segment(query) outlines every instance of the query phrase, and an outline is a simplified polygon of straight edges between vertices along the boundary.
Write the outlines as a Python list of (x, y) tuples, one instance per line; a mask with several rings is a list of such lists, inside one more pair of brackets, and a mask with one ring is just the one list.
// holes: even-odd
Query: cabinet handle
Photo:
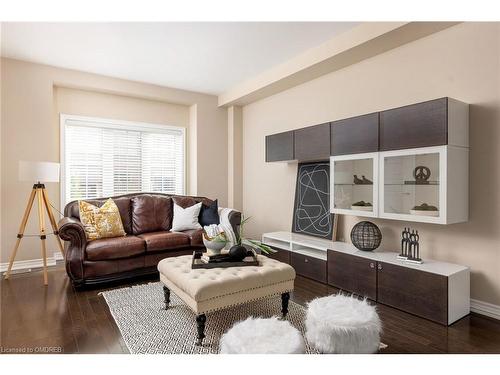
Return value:
[(375, 268), (375, 265), (372, 261), (370, 264), (370, 268), (373, 269)]
[(379, 269), (377, 270), (382, 270), (382, 264), (379, 263), (377, 267)]
[(304, 261), (306, 263), (308, 263), (309, 262), (307, 258), (305, 258)]

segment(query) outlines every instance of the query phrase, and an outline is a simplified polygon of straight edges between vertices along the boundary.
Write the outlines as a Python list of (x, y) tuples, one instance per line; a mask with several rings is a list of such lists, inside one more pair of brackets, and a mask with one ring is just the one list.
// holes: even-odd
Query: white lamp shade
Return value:
[(59, 182), (60, 163), (45, 162), (19, 161), (19, 181), (40, 182)]

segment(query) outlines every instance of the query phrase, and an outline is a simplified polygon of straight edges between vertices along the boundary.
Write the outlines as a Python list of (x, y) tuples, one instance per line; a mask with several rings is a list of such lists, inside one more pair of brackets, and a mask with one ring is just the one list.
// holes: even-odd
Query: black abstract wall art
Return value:
[(293, 217), (292, 232), (315, 236), (331, 240), (333, 231), (333, 216), (330, 212), (329, 204), (330, 172), (329, 162), (316, 162), (314, 163), (299, 163), (298, 168)]

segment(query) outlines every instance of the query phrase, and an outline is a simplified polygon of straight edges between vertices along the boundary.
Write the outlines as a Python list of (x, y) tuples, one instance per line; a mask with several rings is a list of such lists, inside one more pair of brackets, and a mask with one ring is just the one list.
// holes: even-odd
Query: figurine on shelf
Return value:
[(369, 185), (373, 185), (373, 182), (365, 177), (366, 176), (362, 175), (362, 180), (363, 182), (361, 183)]
[(405, 227), (403, 231), (402, 230), (401, 248), (401, 252), (398, 256), (398, 259), (406, 260), (408, 257), (409, 236), (410, 235), (409, 228)]
[(362, 200), (354, 203), (351, 206), (351, 210), (372, 211), (373, 211), (373, 206), (370, 202), (366, 202)]
[(402, 232), (401, 249), (401, 253), (397, 257), (402, 260), (412, 263), (420, 264), (423, 263), (419, 253), (419, 237), (418, 230), (413, 230), (405, 227)]
[(418, 231), (416, 231), (412, 230), (412, 232), (410, 236), (410, 255), (407, 260), (407, 262), (422, 264), (422, 261), (419, 256), (419, 236)]
[(363, 180), (359, 178), (358, 177), (357, 175), (353, 175), (353, 183), (357, 185), (358, 184), (364, 184)]
[(431, 173), (430, 169), (428, 167), (424, 166), (417, 166), (414, 170), (413, 175), (415, 179), (415, 183), (418, 184), (429, 184), (429, 180)]

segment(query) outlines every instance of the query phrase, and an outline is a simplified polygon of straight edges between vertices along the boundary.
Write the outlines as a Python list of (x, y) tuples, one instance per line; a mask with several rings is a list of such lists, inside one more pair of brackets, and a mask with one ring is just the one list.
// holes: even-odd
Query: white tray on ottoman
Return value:
[(205, 313), (219, 310), (274, 295), (282, 295), (282, 315), (286, 316), (288, 309), (289, 292), (293, 291), (295, 275), (294, 269), (289, 265), (261, 255), (257, 256), (259, 266), (201, 269), (191, 269), (192, 255), (166, 258), (159, 262), (158, 267), (160, 279), (164, 285), (165, 304), (167, 310), (170, 302), (170, 290), (186, 303), (196, 315), (196, 319), (198, 331), (197, 344), (201, 346), (204, 336), (204, 331), (206, 319)]

